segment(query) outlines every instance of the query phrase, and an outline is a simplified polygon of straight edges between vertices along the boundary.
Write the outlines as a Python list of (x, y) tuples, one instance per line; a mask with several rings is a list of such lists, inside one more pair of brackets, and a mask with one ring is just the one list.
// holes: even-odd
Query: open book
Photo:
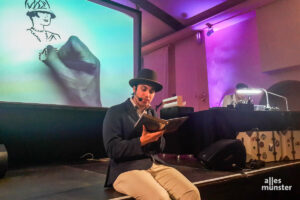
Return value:
[(150, 132), (154, 132), (162, 130), (165, 130), (166, 133), (175, 131), (186, 121), (188, 117), (173, 118), (171, 119), (166, 120), (157, 118), (147, 114), (143, 114), (137, 122), (136, 121), (135, 128), (137, 130), (142, 130), (142, 125), (145, 125), (146, 129)]

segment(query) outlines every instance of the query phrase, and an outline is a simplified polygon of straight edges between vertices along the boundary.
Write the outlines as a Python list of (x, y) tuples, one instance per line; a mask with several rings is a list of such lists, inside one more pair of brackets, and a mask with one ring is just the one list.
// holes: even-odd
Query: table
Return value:
[(165, 135), (167, 142), (166, 153), (187, 154), (196, 154), (211, 144), (221, 139), (235, 139), (238, 133), (238, 132), (247, 131), (255, 129), (262, 131), (294, 129), (295, 130), (300, 129), (300, 112), (298, 111), (291, 112), (285, 111), (239, 111), (234, 109), (220, 108), (216, 108), (208, 110), (188, 114), (189, 118), (180, 128), (176, 133), (172, 133)]

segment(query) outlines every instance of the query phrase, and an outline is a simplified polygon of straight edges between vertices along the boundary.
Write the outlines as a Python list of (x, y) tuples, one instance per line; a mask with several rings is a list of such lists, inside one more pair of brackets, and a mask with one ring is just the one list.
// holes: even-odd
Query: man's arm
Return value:
[(109, 109), (106, 114), (103, 125), (103, 135), (104, 145), (107, 153), (110, 158), (116, 161), (128, 160), (133, 159), (137, 157), (141, 157), (145, 156), (139, 137), (134, 138), (130, 139), (127, 140), (122, 137), (122, 129), (124, 129), (121, 119), (122, 117), (120, 113), (117, 109), (113, 107), (113, 108)]
[[(163, 136), (164, 132), (165, 131), (151, 132), (147, 132), (145, 127), (143, 125), (143, 130), (142, 135), (140, 138), (141, 143), (143, 147), (144, 152), (145, 152), (148, 154), (156, 154), (162, 152), (165, 146), (165, 140)], [(149, 138), (147, 143), (143, 142), (146, 140), (143, 138)]]
[(162, 131), (151, 133), (146, 131), (145, 127), (143, 127), (143, 131), (141, 137), (137, 137), (130, 139), (124, 139), (123, 134), (134, 134), (129, 132), (133, 130), (124, 130), (122, 122), (122, 117), (119, 110), (113, 107), (113, 108), (109, 109), (105, 117), (103, 125), (103, 135), (104, 145), (108, 156), (116, 161), (124, 161), (134, 159), (141, 157), (145, 157), (148, 154), (156, 153), (160, 152), (164, 147), (164, 139), (162, 136), (164, 132)]
[[(158, 134), (160, 135), (158, 139), (156, 141), (149, 143), (148, 144), (143, 147), (145, 148), (143, 148), (145, 152), (152, 154), (154, 154), (158, 153), (163, 152), (163, 151), (165, 147), (165, 140), (164, 135), (163, 137), (164, 131), (162, 134)], [(151, 108), (150, 112), (152, 116), (157, 117), (157, 116), (156, 112), (152, 109)]]

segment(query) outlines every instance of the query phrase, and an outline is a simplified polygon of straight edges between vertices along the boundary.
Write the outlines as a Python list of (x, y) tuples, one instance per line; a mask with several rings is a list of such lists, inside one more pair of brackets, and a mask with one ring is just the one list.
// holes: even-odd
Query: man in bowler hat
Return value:
[(165, 131), (152, 132), (148, 132), (144, 126), (142, 130), (134, 131), (134, 126), (143, 113), (146, 113), (156, 117), (156, 114), (150, 105), (156, 93), (162, 89), (162, 85), (157, 80), (157, 76), (155, 71), (148, 69), (142, 69), (136, 78), (131, 79), (129, 83), (133, 90), (133, 96), (122, 103), (111, 107), (107, 112), (104, 120), (103, 129), (103, 137), (105, 149), (110, 160), (106, 178), (105, 186), (112, 186), (117, 191), (128, 195), (138, 199), (148, 200), (171, 199), (194, 200), (200, 200), (200, 195), (198, 190), (190, 181), (174, 168), (164, 165), (162, 160), (156, 154), (162, 151), (165, 145), (165, 141), (163, 135)]

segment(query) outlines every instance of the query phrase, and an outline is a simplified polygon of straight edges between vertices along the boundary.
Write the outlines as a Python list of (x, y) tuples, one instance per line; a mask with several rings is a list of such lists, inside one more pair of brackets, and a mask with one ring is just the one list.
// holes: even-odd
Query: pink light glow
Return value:
[(219, 31), (205, 38), (206, 42), (207, 68), (209, 93), (210, 107), (220, 106), (223, 96), (233, 92), (236, 83), (241, 82), (249, 83), (253, 78), (255, 79), (251, 73), (251, 65), (257, 65), (258, 59), (258, 51), (255, 45), (257, 37), (253, 24), (256, 20), (251, 20), (255, 15), (255, 11), (241, 16), (233, 18), (227, 21), (217, 24), (215, 31)]

